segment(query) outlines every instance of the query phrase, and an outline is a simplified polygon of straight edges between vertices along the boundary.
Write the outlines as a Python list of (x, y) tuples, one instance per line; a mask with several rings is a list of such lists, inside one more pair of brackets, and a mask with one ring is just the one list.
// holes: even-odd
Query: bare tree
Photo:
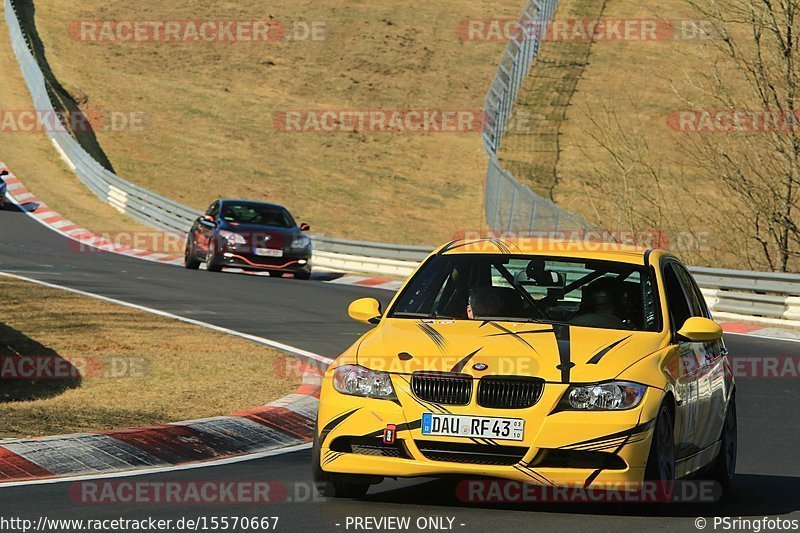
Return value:
[(673, 88), (694, 114), (696, 129), (680, 143), (685, 153), (696, 166), (695, 171), (720, 182), (725, 202), (716, 207), (731, 226), (745, 232), (761, 258), (760, 263), (772, 270), (787, 271), (800, 266), (800, 120), (798, 96), (800, 81), (800, 0), (685, 0), (713, 32), (707, 44), (715, 53), (705, 54), (710, 60), (705, 74), (679, 83), (673, 82)]
[[(587, 130), (595, 150), (599, 148), (600, 154), (583, 149), (585, 159), (592, 162), (592, 171), (580, 181), (594, 214), (593, 219), (605, 227), (616, 224), (616, 232), (630, 231), (648, 233), (661, 242), (651, 241), (653, 245), (668, 248), (679, 253), (690, 262), (707, 263), (703, 229), (692, 214), (694, 197), (687, 193), (681, 199), (676, 196), (688, 190), (691, 178), (682, 173), (666, 160), (660, 147), (652, 147), (647, 132), (625, 125), (617, 112), (601, 103), (599, 107), (586, 111), (585, 115), (591, 125)], [(639, 106), (630, 99), (626, 106), (626, 114), (641, 114)]]

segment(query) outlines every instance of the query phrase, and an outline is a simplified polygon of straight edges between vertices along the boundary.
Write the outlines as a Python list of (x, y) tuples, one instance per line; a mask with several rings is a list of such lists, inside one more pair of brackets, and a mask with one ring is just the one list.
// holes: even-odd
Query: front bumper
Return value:
[(219, 258), (223, 266), (239, 268), (250, 270), (260, 270), (290, 272), (311, 272), (312, 264), (310, 251), (306, 250), (297, 252), (291, 251), (284, 251), (283, 257), (267, 257), (253, 254), (249, 248), (226, 247), (219, 254)]
[[(640, 406), (629, 411), (597, 412), (553, 411), (567, 388), (566, 384), (548, 383), (537, 405), (526, 409), (489, 409), (473, 404), (462, 406), (425, 404), (413, 396), (407, 376), (392, 375), (399, 402), (362, 398), (340, 394), (332, 388), (332, 373), (324, 377), (320, 404), (317, 440), (320, 448), (320, 466), (325, 472), (392, 477), (434, 477), (450, 475), (489, 476), (543, 485), (602, 488), (643, 481), (655, 418), (663, 398), (663, 391), (649, 387)], [(498, 417), (522, 418), (526, 421), (523, 441), (471, 439), (422, 435), (419, 421), (425, 412), (440, 412), (441, 408), (453, 414)], [(360, 446), (372, 442), (380, 444), (384, 430), (388, 424), (397, 425), (397, 451), (376, 450)], [(503, 460), (501, 464), (488, 464), (483, 455), (472, 455), (477, 452), (511, 452), (511, 461)], [(431, 448), (449, 451), (445, 454), (431, 452)], [(359, 446), (348, 449), (347, 444), (357, 442)]]

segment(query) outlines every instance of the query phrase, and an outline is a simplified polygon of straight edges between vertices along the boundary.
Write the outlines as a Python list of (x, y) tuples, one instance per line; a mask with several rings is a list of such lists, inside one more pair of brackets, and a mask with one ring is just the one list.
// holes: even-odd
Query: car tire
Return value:
[(279, 278), (283, 276), (283, 273), (278, 271), (267, 271), (267, 273), (269, 276), (270, 277), (275, 277)]
[(345, 475), (325, 472), (320, 465), (320, 446), (317, 429), (315, 426), (312, 453), (312, 465), (314, 486), (317, 493), (324, 497), (331, 498), (360, 498), (366, 495), (369, 489), (370, 484), (350, 482)]
[(218, 272), (222, 271), (222, 265), (217, 256), (216, 244), (212, 238), (209, 248), (208, 255), (206, 262), (206, 267), (208, 271), (213, 272)]
[(187, 240), (185, 252), (185, 259), (184, 264), (186, 269), (193, 270), (199, 269), (201, 262), (194, 253), (194, 248), (191, 242), (191, 236)]
[(295, 278), (301, 280), (309, 280), (311, 276), (311, 272), (309, 271), (299, 271), (294, 274)]
[(672, 414), (665, 402), (660, 408), (654, 429), (651, 446), (645, 471), (645, 482), (655, 483), (655, 495), (661, 501), (668, 501), (672, 499), (674, 491), (674, 483), (676, 478), (675, 459), (674, 426)]
[(711, 478), (720, 483), (724, 491), (730, 491), (733, 487), (736, 467), (736, 463), (738, 444), (738, 429), (735, 396), (732, 396), (728, 404), (725, 421), (721, 437), (721, 444), (719, 453), (710, 469)]

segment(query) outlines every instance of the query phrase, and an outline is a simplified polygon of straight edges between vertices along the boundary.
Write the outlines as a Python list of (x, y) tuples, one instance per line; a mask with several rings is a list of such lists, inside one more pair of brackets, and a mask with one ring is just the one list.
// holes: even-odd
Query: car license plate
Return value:
[(283, 257), (283, 250), (278, 249), (260, 248), (255, 248), (255, 254), (259, 256), (276, 257)]
[(422, 417), (422, 434), (434, 436), (469, 437), (475, 437), (519, 441), (523, 441), (524, 427), (524, 420), (520, 419), (473, 416), (452, 415), (428, 413), (424, 413)]

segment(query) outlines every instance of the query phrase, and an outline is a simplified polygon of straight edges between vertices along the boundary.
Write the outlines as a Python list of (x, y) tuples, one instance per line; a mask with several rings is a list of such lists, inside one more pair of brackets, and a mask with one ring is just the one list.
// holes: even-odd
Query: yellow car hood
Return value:
[(550, 382), (592, 382), (614, 378), (633, 363), (667, 345), (665, 336), (659, 333), (531, 323), (497, 322), (493, 321), (384, 319), (378, 327), (365, 336), (358, 348), (357, 357), (358, 364), (376, 370), (407, 374), (417, 371), (461, 372), (475, 376), (494, 375), (521, 375), (538, 377)]

